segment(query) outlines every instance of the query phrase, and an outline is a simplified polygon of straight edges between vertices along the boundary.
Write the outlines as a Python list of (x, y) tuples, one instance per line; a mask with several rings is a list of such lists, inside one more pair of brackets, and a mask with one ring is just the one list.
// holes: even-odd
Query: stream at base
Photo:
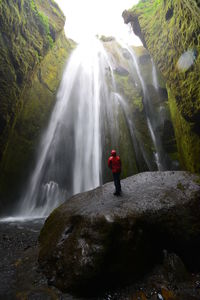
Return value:
[[(171, 282), (164, 277), (164, 273), (166, 266), (158, 266), (149, 274), (145, 278), (131, 286), (126, 287), (119, 290), (111, 291), (107, 292), (102, 295), (91, 298), (80, 298), (74, 297), (68, 294), (64, 294), (48, 284), (46, 279), (39, 268), (37, 261), (38, 255), (38, 238), (40, 230), (44, 223), (45, 219), (14, 220), (10, 221), (0, 220), (0, 236), (1, 240), (0, 247), (0, 253), (1, 257), (0, 266), (0, 299), (5, 300), (22, 300), (26, 299), (31, 300), (84, 300), (131, 300), (146, 299), (154, 300), (158, 299), (185, 300), (200, 300), (200, 274), (194, 274), (188, 273), (188, 279), (184, 282)], [(178, 270), (174, 270), (175, 273), (170, 275), (174, 276)]]

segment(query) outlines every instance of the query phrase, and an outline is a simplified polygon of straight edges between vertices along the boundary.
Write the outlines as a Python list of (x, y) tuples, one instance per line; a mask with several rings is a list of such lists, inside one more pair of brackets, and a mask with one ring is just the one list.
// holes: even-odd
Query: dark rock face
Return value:
[(138, 18), (138, 16), (136, 15), (134, 15), (130, 12), (126, 10), (122, 13), (122, 16), (124, 20), (125, 24), (131, 23), (131, 25), (135, 34), (140, 37), (141, 40), (144, 46), (145, 47), (146, 47), (146, 43), (141, 30), (140, 24)]
[(183, 282), (188, 279), (188, 273), (181, 259), (175, 254), (174, 253), (168, 254), (166, 250), (165, 249), (164, 253), (163, 270), (164, 268), (163, 273), (169, 282), (174, 282), (172, 283), (176, 284), (179, 282)]
[(47, 219), (39, 237), (40, 244), (39, 263), (50, 282), (63, 291), (71, 291), (77, 294), (84, 293), (93, 293), (99, 289), (130, 282), (142, 275), (157, 262), (162, 259), (163, 248), (175, 252), (189, 267), (200, 266), (199, 252), (200, 248), (200, 194), (199, 177), (188, 173), (180, 171), (176, 172), (147, 172), (136, 175), (123, 180), (122, 185), (123, 193), (121, 198), (112, 196), (113, 183), (109, 183), (92, 191), (76, 195), (55, 210)]

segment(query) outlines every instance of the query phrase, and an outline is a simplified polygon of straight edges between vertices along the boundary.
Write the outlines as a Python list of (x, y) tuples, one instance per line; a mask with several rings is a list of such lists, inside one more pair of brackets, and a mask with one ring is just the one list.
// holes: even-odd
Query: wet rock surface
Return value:
[(1, 222), (0, 225), (0, 236), (1, 240), (0, 247), (0, 258), (1, 256), (0, 265), (0, 299), (15, 299), (16, 295), (17, 285), (16, 276), (17, 268), (21, 262), (21, 260), (24, 254), (30, 247), (34, 247), (37, 242), (37, 237), (40, 230), (42, 224), (31, 224), (30, 228), (27, 223), (25, 226), (22, 222), (17, 223)]
[[(137, 300), (144, 300), (148, 299), (153, 300), (157, 299), (172, 300), (200, 300), (200, 276), (199, 272), (191, 273), (185, 265), (182, 259), (177, 254), (163, 249), (161, 262), (158, 264), (139, 280), (132, 282), (124, 287), (116, 286), (113, 289), (109, 288), (105, 291), (99, 291), (94, 297), (88, 298), (84, 298), (70, 295), (60, 291), (52, 285), (53, 281), (49, 280), (49, 284), (38, 264), (38, 236), (41, 228), (45, 220), (31, 220), (33, 221), (16, 222), (0, 222), (0, 254), (1, 258), (0, 263), (0, 299), (19, 300), (45, 300), (49, 299), (54, 300)], [(122, 180), (123, 192), (123, 196), (119, 198), (114, 197), (111, 192), (113, 188), (112, 183), (106, 185), (106, 191), (109, 192), (110, 198), (105, 205), (110, 212), (114, 213), (110, 200), (115, 201), (116, 207), (118, 211), (126, 193), (130, 193), (126, 190), (126, 186)], [(86, 200), (85, 210), (82, 214), (88, 213), (91, 208), (94, 213), (95, 202), (92, 208), (87, 207), (88, 202)], [(183, 192), (186, 183), (184, 179), (178, 186), (178, 189)], [(187, 186), (191, 193), (196, 191), (196, 183)], [(69, 235), (73, 233), (72, 228), (67, 230)], [(191, 178), (189, 175), (185, 174), (184, 177)], [(93, 291), (92, 282), (89, 287)], [(94, 193), (100, 193), (98, 188)], [(146, 244), (147, 251), (150, 245)], [(75, 204), (70, 204), (71, 209)], [(107, 216), (112, 225), (111, 219)], [(192, 257), (195, 263), (196, 258)], [(143, 192), (140, 197), (144, 197)]]
[(54, 299), (73, 300), (72, 296), (66, 295), (61, 296), (61, 292), (52, 287), (48, 286), (47, 281), (38, 266), (38, 236), (41, 228), (45, 220), (40, 220), (24, 221), (0, 222), (0, 237), (1, 241), (0, 246), (0, 299), (5, 300), (16, 300), (14, 299), (23, 300), (27, 299), (30, 300), (43, 300)]
[[(199, 177), (186, 172), (174, 171), (172, 172), (146, 172), (122, 180), (122, 188), (123, 192), (121, 197), (112, 196), (113, 186), (112, 182), (104, 185), (104, 186), (91, 191), (74, 196), (64, 204), (55, 210), (46, 221), (40, 235), (40, 245), (39, 262), (50, 283), (63, 291), (70, 291), (76, 294), (97, 293), (105, 288), (115, 288), (123, 284), (130, 284), (151, 270), (154, 265), (163, 262), (163, 248), (181, 257), (187, 267), (199, 270), (200, 262), (199, 256), (200, 244), (200, 194)], [(177, 258), (177, 268), (184, 270)]]

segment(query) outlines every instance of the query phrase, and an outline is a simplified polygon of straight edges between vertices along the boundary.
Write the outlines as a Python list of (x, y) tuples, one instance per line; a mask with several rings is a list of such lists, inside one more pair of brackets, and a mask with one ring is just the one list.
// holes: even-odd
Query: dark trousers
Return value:
[(114, 185), (115, 185), (116, 193), (120, 193), (121, 191), (120, 176), (120, 172), (116, 173), (113, 173)]

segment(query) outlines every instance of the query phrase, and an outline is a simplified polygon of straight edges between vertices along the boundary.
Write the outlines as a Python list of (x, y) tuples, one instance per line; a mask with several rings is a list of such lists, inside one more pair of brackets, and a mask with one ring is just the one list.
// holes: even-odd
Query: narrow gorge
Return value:
[[(200, 298), (199, 289), (200, 263), (198, 255), (200, 248), (200, 158), (199, 60), (200, 50), (200, 1), (166, 0), (134, 0), (130, 9), (124, 6), (124, 12), (120, 7), (121, 22), (130, 25), (128, 34), (136, 39), (128, 41), (120, 35), (93, 34), (88, 37), (87, 32), (81, 31), (81, 21), (79, 13), (74, 17), (82, 36), (81, 42), (67, 36), (69, 14), (66, 20), (57, 0), (1, 0), (0, 5), (0, 211), (1, 256), (6, 258), (0, 263), (3, 271), (0, 277), (0, 296), (12, 299), (62, 299), (112, 299), (135, 299), (194, 300)], [(122, 197), (113, 196), (114, 187), (112, 173), (106, 165), (112, 149), (116, 150), (122, 160)], [(109, 13), (109, 22), (115, 24), (115, 6)], [(106, 4), (102, 4), (102, 13), (106, 8)], [(137, 35), (141, 42), (136, 41)]]

